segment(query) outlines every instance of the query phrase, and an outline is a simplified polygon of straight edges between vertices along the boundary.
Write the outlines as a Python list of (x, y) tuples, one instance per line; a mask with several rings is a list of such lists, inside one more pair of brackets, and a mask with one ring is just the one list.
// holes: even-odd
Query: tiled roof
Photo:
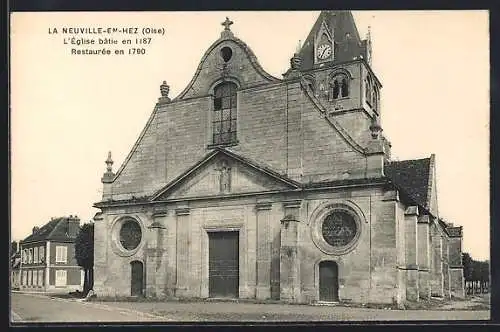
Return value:
[(71, 219), (67, 217), (60, 217), (62, 218), (57, 218), (50, 221), (32, 234), (25, 238), (21, 243), (26, 243), (33, 242), (50, 240), (61, 241), (71, 241), (76, 238), (76, 234), (71, 234), (71, 229), (69, 225)]
[(385, 170), (386, 176), (392, 180), (395, 184), (405, 191), (405, 193), (417, 203), (423, 207), (428, 207), (427, 201), (428, 199), (427, 195), (429, 179), (430, 165), (430, 158), (426, 158), (424, 159), (398, 161), (392, 161), (385, 166)]

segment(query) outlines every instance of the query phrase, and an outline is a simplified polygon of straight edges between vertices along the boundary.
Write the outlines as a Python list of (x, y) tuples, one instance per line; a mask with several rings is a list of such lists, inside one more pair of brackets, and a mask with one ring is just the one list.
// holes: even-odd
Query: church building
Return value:
[(102, 200), (93, 205), (101, 211), (95, 215), (94, 290), (98, 296), (142, 296), (160, 298), (217, 298), (272, 299), (290, 303), (338, 302), (402, 304), (432, 297), (464, 297), (464, 283), (462, 261), (462, 228), (442, 220), (439, 215), (434, 154), (425, 159), (398, 161), (391, 160), (391, 142), (382, 134), (380, 96), (382, 85), (371, 67), (371, 36), (361, 39), (350, 11), (322, 11), (307, 38), (291, 59), (288, 71), (279, 79), (263, 70), (251, 48), (231, 32), (232, 21), (226, 18), (220, 36), (203, 55), (192, 79), (177, 97), (170, 99), (167, 82), (160, 86), (160, 96), (144, 129), (119, 169), (113, 172), (111, 152), (106, 161), (107, 169), (102, 178), (103, 190)]

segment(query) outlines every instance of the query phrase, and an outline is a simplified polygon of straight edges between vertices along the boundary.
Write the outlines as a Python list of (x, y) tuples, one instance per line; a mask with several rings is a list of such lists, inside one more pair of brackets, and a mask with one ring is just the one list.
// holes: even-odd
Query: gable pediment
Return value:
[(285, 190), (293, 190), (299, 188), (298, 184), (293, 181), (223, 149), (219, 149), (206, 156), (203, 160), (192, 167), (184, 173), (178, 178), (162, 189), (153, 197), (153, 201), (175, 200), (182, 199), (211, 197), (269, 192)]

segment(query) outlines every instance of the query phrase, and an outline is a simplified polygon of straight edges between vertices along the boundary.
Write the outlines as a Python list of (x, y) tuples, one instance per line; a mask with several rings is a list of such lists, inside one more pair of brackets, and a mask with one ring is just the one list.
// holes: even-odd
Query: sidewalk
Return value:
[[(352, 303), (332, 303), (288, 304), (275, 300), (237, 299), (211, 298), (192, 298), (184, 299), (176, 298), (162, 299), (131, 297), (95, 297), (88, 300), (88, 302), (103, 303), (128, 303), (133, 304), (137, 303), (162, 304), (166, 304), (191, 305), (217, 303), (222, 304), (261, 305), (276, 305), (294, 307), (300, 306), (305, 307), (321, 307), (354, 308), (384, 310), (434, 310), (441, 311), (464, 310), (468, 311), (483, 310), (490, 310), (489, 294), (485, 294), (481, 296), (474, 296), (463, 299), (448, 300), (432, 298), (428, 300), (421, 300), (418, 302), (413, 302), (405, 304), (405, 309), (399, 309), (396, 305), (388, 304)], [(84, 298), (73, 296), (67, 293), (62, 293), (13, 291), (13, 293), (23, 293), (36, 296), (63, 299), (80, 302), (85, 301)]]

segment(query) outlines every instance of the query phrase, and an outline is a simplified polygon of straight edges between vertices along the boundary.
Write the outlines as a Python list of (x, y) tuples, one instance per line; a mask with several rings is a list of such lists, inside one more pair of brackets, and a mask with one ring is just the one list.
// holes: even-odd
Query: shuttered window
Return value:
[(56, 275), (55, 286), (57, 287), (66, 286), (67, 284), (67, 271), (65, 270), (56, 270)]
[(39, 259), (40, 263), (44, 263), (45, 261), (45, 248), (42, 246), (40, 246), (39, 249)]
[(56, 263), (66, 263), (67, 261), (67, 247), (65, 246), (56, 246)]

